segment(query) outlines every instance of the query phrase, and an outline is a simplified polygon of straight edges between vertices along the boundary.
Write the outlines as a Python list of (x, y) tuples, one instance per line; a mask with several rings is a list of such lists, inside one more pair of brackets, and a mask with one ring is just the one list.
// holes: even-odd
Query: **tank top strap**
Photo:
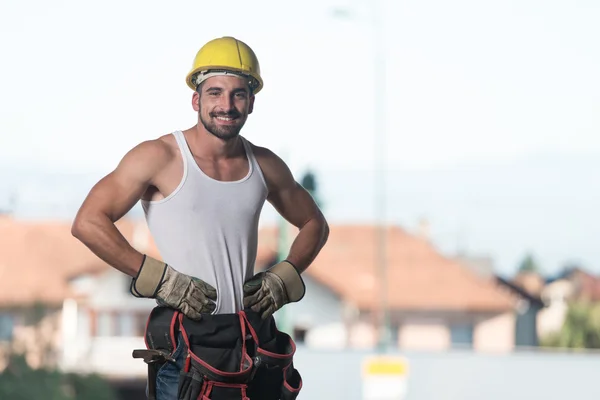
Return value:
[(247, 139), (242, 136), (240, 136), (246, 152), (247, 157), (252, 165), (250, 166), (252, 170), (256, 172), (256, 173), (260, 178), (265, 187), (268, 188), (266, 181), (259, 164), (255, 156), (250, 143)]
[(189, 148), (187, 144), (187, 142), (182, 131), (179, 130), (174, 132), (173, 133), (181, 153), (184, 161), (184, 166), (186, 167), (189, 161), (194, 159)]

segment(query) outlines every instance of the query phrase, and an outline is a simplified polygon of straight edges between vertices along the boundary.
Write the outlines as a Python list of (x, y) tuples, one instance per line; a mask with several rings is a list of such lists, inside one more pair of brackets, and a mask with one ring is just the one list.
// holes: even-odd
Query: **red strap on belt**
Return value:
[[(250, 376), (253, 368), (253, 361), (246, 351), (245, 340), (244, 341), (242, 359), (240, 366), (240, 370), (237, 372), (230, 372), (222, 371), (212, 366), (200, 358), (190, 350), (191, 349), (188, 336), (183, 323), (183, 314), (179, 312), (180, 329), (181, 329), (188, 353), (188, 358), (190, 357), (205, 368), (217, 375), (224, 378), (237, 378), (246, 375)], [(246, 330), (245, 324), (242, 324), (242, 332), (244, 339)], [(189, 360), (186, 360), (187, 373), (189, 370)]]

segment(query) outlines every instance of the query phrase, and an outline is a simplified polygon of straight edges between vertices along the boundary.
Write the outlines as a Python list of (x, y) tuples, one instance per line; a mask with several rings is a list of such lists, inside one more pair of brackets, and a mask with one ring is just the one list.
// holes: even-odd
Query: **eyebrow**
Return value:
[[(205, 90), (206, 92), (211, 91), (221, 91), (224, 89), (220, 87), (210, 87)], [(231, 91), (235, 93), (239, 92), (243, 92), (247, 93), (249, 92), (248, 89), (244, 88), (238, 88)]]

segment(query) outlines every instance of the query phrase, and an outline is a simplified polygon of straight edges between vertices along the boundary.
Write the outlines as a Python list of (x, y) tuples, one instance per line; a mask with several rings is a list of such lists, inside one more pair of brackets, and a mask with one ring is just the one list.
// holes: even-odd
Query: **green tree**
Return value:
[(563, 325), (560, 331), (551, 334), (541, 340), (542, 346), (580, 349), (600, 349), (600, 304), (596, 304), (587, 302), (573, 302), (568, 308)]
[(6, 368), (0, 372), (0, 399), (23, 400), (35, 400), (39, 399), (52, 400), (114, 400), (118, 398), (110, 385), (100, 376), (69, 373), (64, 373), (55, 367), (57, 359), (57, 355), (49, 339), (40, 327), (45, 318), (50, 316), (51, 312), (41, 303), (36, 303), (31, 306), (20, 311), (26, 325), (34, 328), (35, 341), (41, 354), (41, 361), (43, 368), (33, 368), (27, 363), (25, 354), (27, 349), (17, 351), (18, 346), (11, 344)]
[(23, 355), (12, 354), (7, 366), (0, 375), (0, 399), (23, 400), (43, 399), (48, 400), (114, 400), (118, 398), (116, 394), (110, 386), (101, 376), (93, 375), (65, 374), (55, 369), (44, 368), (32, 369)]
[(540, 273), (540, 269), (539, 266), (532, 255), (531, 254), (527, 254), (521, 262), (518, 269), (518, 272), (525, 273)]
[(73, 399), (80, 400), (114, 400), (118, 398), (116, 393), (104, 378), (95, 374), (85, 375), (73, 374), (69, 374), (65, 377), (74, 396)]
[(24, 357), (20, 355), (12, 355), (6, 368), (0, 376), (0, 398), (4, 399), (19, 400), (41, 399), (54, 400), (70, 400), (74, 397), (69, 397), (65, 387), (62, 386), (61, 377), (58, 372), (42, 369), (34, 370), (29, 367)]
[(315, 200), (319, 207), (322, 207), (322, 201), (320, 197), (320, 194), (318, 190), (318, 184), (317, 179), (315, 173), (310, 170), (308, 170), (303, 176), (300, 183), (311, 195)]

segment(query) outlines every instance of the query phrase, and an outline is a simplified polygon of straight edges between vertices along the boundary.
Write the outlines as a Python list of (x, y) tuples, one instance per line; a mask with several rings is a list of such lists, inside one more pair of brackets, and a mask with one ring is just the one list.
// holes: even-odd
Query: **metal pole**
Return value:
[[(277, 238), (277, 262), (283, 261), (289, 253), (290, 248), (290, 243), (288, 233), (288, 221), (280, 215), (278, 215)], [(278, 328), (281, 331), (291, 335), (290, 319), (288, 307), (284, 307), (277, 311), (278, 316), (277, 320)], [(286, 148), (281, 153), (283, 159), (287, 159), (288, 152)]]
[[(374, 184), (374, 224), (375, 230), (374, 241), (375, 255), (374, 259), (376, 274), (378, 278), (379, 311), (377, 320), (379, 327), (378, 347), (382, 352), (389, 343), (389, 321), (387, 279), (387, 249), (386, 216), (386, 131), (385, 93), (386, 85), (386, 59), (384, 23), (382, 16), (380, 0), (370, 0), (371, 10), (371, 17), (370, 21), (372, 34), (374, 91), (373, 108)], [(338, 18), (348, 18), (346, 10), (334, 10)]]
[[(278, 219), (278, 239), (277, 258), (277, 262), (281, 262), (286, 258), (289, 251), (289, 247), (288, 230), (287, 222), (281, 215)], [(289, 320), (288, 307), (282, 307), (278, 312), (278, 320), (279, 330), (280, 330), (286, 333), (291, 334), (291, 329), (289, 325)]]
[(388, 284), (386, 217), (386, 101), (386, 64), (383, 15), (380, 0), (371, 0), (372, 12), (374, 79), (374, 122), (373, 126), (374, 132), (374, 171), (375, 197), (374, 202), (376, 221), (376, 263), (380, 285), (379, 292), (380, 313), (379, 318), (379, 348), (382, 352), (388, 347), (389, 335)]

